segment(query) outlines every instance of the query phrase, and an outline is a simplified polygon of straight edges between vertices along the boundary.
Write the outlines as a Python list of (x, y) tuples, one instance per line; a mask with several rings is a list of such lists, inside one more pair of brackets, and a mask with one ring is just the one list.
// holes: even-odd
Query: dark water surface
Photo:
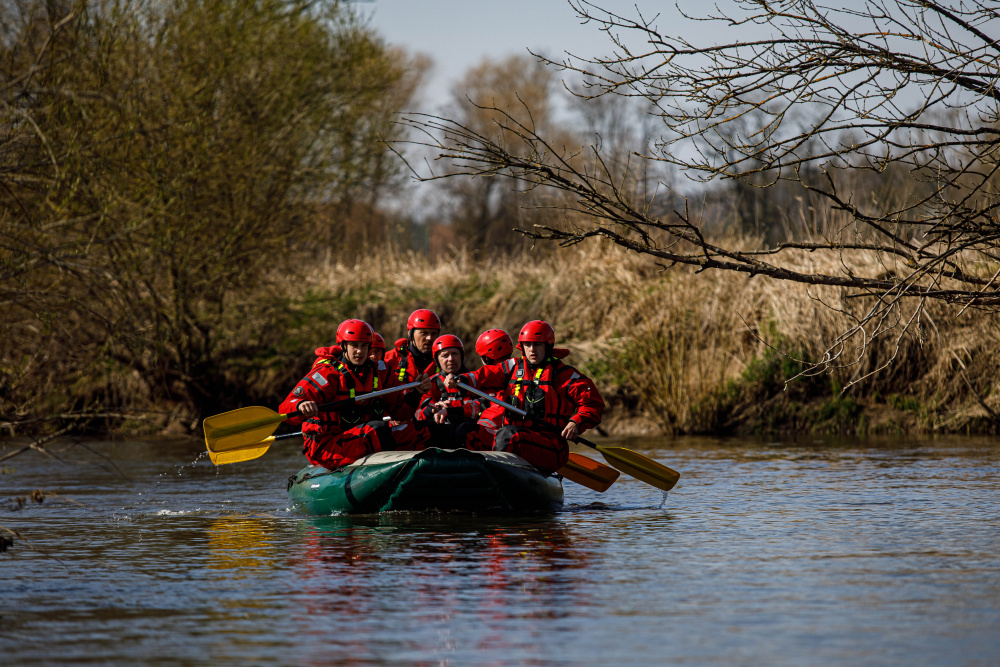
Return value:
[[(201, 454), (197, 443), (86, 443), (116, 462), (128, 481), (93, 465), (70, 466), (29, 452), (0, 464), (0, 501), (41, 488), (86, 505), (51, 502), (0, 514), (0, 525), (19, 530), (38, 550), (19, 542), (0, 558), (0, 663), (135, 663), (417, 664), (996, 665), (1000, 660), (1000, 446), (996, 439), (967, 438), (931, 441), (759, 442), (688, 439), (622, 442), (683, 472), (664, 505), (661, 492), (624, 476), (604, 495), (566, 482), (566, 508), (555, 516), (479, 517), (457, 514), (400, 514), (358, 517), (307, 517), (288, 510), (284, 480), (304, 463), (294, 446), (276, 445), (260, 460), (215, 468)], [(65, 455), (98, 460), (76, 447)]]

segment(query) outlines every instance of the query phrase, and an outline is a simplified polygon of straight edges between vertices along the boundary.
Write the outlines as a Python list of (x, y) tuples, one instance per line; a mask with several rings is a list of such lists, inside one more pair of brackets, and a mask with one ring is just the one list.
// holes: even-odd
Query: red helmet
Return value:
[(521, 330), (518, 339), (518, 343), (531, 342), (540, 342), (554, 345), (555, 341), (555, 333), (553, 328), (548, 322), (540, 320), (537, 320), (526, 323)]
[(380, 334), (374, 332), (374, 339), (372, 343), (372, 349), (379, 349), (386, 350), (386, 345), (384, 339)]
[(372, 343), (376, 334), (370, 325), (363, 321), (358, 319), (347, 319), (338, 326), (336, 337), (337, 345), (346, 342)]
[(484, 332), (478, 337), (475, 347), (476, 353), (481, 357), (485, 359), (499, 359), (511, 355), (513, 351), (513, 341), (507, 332), (501, 329), (491, 329)]
[(462, 341), (457, 336), (446, 334), (435, 339), (432, 345), (432, 353), (436, 356), (442, 350), (446, 348), (455, 347), (462, 351), (464, 356), (464, 347)]
[(428, 309), (417, 309), (409, 317), (407, 321), (407, 330), (408, 332), (414, 329), (428, 329), (440, 331), (441, 327), (441, 321), (437, 314)]

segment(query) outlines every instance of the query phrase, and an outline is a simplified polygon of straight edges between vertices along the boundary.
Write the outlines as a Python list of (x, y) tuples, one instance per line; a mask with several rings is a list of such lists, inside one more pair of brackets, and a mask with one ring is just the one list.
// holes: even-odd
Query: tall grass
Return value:
[[(293, 300), (306, 291), (313, 301), (328, 304), (325, 317), (304, 327), (318, 344), (328, 342), (339, 319), (357, 316), (369, 320), (389, 343), (404, 333), (406, 316), (416, 307), (430, 307), (441, 315), (447, 331), (461, 336), (470, 351), (477, 334), (488, 327), (502, 327), (515, 335), (524, 322), (541, 317), (556, 326), (558, 343), (573, 351), (568, 361), (594, 377), (611, 406), (608, 418), (616, 430), (677, 433), (805, 431), (872, 432), (991, 430), (996, 426), (989, 410), (1000, 412), (1000, 402), (991, 370), (1000, 351), (995, 318), (970, 310), (963, 312), (943, 304), (925, 304), (921, 320), (906, 333), (895, 332), (867, 343), (866, 347), (847, 347), (842, 359), (857, 362), (788, 381), (821, 356), (833, 340), (850, 326), (863, 303), (842, 291), (718, 272), (697, 273), (681, 267), (662, 272), (642, 256), (594, 244), (544, 255), (480, 262), (461, 252), (431, 263), (421, 256), (398, 253), (375, 254), (352, 264), (323, 260), (287, 293)], [(793, 262), (806, 271), (836, 273), (846, 265), (858, 273), (878, 272), (877, 258), (860, 251), (826, 259), (802, 251)], [(841, 390), (895, 355), (895, 361), (885, 370)], [(914, 303), (903, 306), (902, 321), (907, 320)], [(957, 358), (967, 366), (963, 377)]]
[[(356, 316), (371, 322), (389, 344), (405, 334), (406, 316), (417, 307), (429, 307), (441, 314), (445, 330), (464, 339), (471, 367), (479, 364), (472, 347), (480, 331), (498, 326), (515, 335), (526, 320), (545, 319), (555, 325), (558, 345), (572, 350), (568, 361), (595, 379), (609, 405), (605, 426), (614, 433), (931, 432), (996, 430), (1000, 403), (994, 371), (1000, 361), (1000, 338), (995, 316), (928, 303), (919, 322), (897, 341), (893, 335), (870, 341), (864, 350), (847, 348), (844, 357), (858, 362), (786, 382), (822, 355), (832, 340), (851, 326), (862, 301), (839, 290), (677, 267), (663, 271), (641, 256), (610, 247), (584, 245), (551, 253), (481, 261), (459, 251), (436, 261), (403, 252), (372, 253), (352, 263), (324, 257), (294, 268), (276, 266), (272, 274), (226, 298), (216, 336), (221, 359), (210, 376), (195, 378), (214, 399), (211, 404), (194, 405), (175, 394), (151, 389), (159, 378), (139, 375), (126, 364), (101, 357), (101, 348), (74, 348), (71, 341), (41, 343), (31, 349), (9, 346), (3, 350), (3, 413), (18, 433), (32, 430), (40, 413), (108, 413), (89, 428), (134, 432), (196, 432), (201, 416), (246, 405), (277, 405), (310, 365), (315, 347), (332, 344), (338, 322)], [(827, 260), (804, 252), (793, 260), (803, 269), (835, 273), (846, 265), (858, 273), (878, 270), (875, 259), (857, 251)], [(57, 364), (44, 362), (50, 349), (74, 349)], [(850, 384), (895, 355), (895, 361), (880, 373)]]

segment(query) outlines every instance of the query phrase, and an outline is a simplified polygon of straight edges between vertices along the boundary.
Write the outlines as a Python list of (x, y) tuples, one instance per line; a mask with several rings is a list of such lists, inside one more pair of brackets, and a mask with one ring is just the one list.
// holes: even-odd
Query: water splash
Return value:
[(662, 498), (661, 502), (657, 509), (663, 509), (667, 501), (668, 496), (668, 492), (667, 491), (663, 491)]
[[(203, 451), (197, 455), (195, 459), (189, 463), (178, 465), (175, 466), (175, 472), (177, 476), (182, 477), (184, 476), (184, 470), (187, 468), (194, 468), (204, 459), (208, 456), (208, 451)], [(158, 477), (163, 478), (171, 473), (165, 472), (158, 475)], [(218, 472), (218, 466), (215, 471)]]

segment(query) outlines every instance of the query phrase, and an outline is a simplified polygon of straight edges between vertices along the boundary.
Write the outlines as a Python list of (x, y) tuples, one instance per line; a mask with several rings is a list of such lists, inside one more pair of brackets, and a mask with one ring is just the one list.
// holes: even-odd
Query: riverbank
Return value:
[[(314, 348), (331, 343), (337, 323), (352, 316), (368, 320), (390, 343), (405, 334), (405, 318), (416, 307), (429, 307), (441, 314), (446, 331), (461, 336), (470, 351), (479, 332), (499, 326), (515, 335), (525, 321), (542, 317), (555, 325), (559, 345), (573, 351), (567, 361), (594, 378), (609, 404), (605, 426), (613, 434), (996, 433), (1000, 403), (994, 370), (1000, 360), (1000, 334), (994, 316), (932, 302), (916, 313), (917, 301), (905, 303), (884, 335), (871, 341), (860, 334), (842, 341), (831, 369), (821, 372), (805, 363), (822, 359), (867, 304), (843, 291), (718, 272), (697, 273), (680, 266), (664, 271), (645, 257), (593, 245), (482, 261), (462, 252), (433, 262), (420, 255), (384, 252), (351, 264), (321, 258), (293, 267), (279, 267), (242, 293), (230, 295), (210, 326), (205, 354), (163, 389), (159, 378), (136, 368), (150, 368), (149, 356), (161, 352), (163, 365), (173, 362), (153, 341), (136, 348), (144, 365), (130, 363), (126, 351), (95, 344), (96, 335), (81, 328), (81, 343), (60, 346), (76, 351), (53, 364), (54, 351), (39, 343), (33, 348), (5, 350), (4, 414), (12, 434), (51, 432), (68, 423), (77, 432), (197, 434), (201, 417), (246, 405), (277, 405), (310, 365)], [(876, 273), (874, 260), (856, 251), (842, 254), (841, 262), (860, 274)], [(835, 273), (844, 267), (819, 265), (822, 260), (802, 251), (796, 259), (805, 270)]]
[[(841, 354), (827, 371), (809, 370), (808, 362), (819, 361), (867, 304), (843, 291), (718, 272), (697, 273), (678, 266), (664, 272), (645, 257), (593, 246), (510, 260), (477, 261), (462, 253), (429, 265), (421, 256), (383, 255), (352, 266), (334, 262), (321, 262), (306, 277), (309, 297), (298, 302), (302, 312), (317, 312), (321, 303), (328, 307), (324, 325), (307, 327), (316, 341), (342, 317), (357, 316), (368, 319), (389, 342), (404, 334), (405, 317), (417, 305), (435, 309), (445, 322), (445, 329), (460, 336), (470, 348), (479, 331), (499, 326), (514, 334), (527, 319), (544, 318), (555, 324), (559, 344), (573, 351), (568, 361), (594, 378), (609, 404), (606, 427), (614, 433), (841, 433), (845, 434), (995, 432), (1000, 404), (993, 372), (1000, 348), (994, 317), (933, 302), (916, 313), (917, 302), (906, 303), (884, 335), (872, 341), (859, 334), (833, 350)], [(858, 273), (871, 273), (874, 260), (859, 251), (841, 258)], [(803, 269), (833, 273), (839, 270), (802, 251), (797, 258)], [(887, 368), (870, 374), (892, 359)]]

